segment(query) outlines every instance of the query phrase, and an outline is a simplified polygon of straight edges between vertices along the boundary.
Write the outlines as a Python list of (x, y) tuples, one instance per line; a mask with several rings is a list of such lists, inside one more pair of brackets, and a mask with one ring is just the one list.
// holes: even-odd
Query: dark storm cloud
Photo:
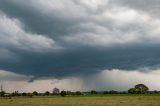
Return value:
[[(0, 50), (2, 53), (0, 56), (0, 69), (27, 75), (34, 75), (35, 77), (50, 76), (62, 77), (67, 75), (92, 74), (96, 73), (101, 70), (110, 69), (123, 69), (128, 70), (142, 68), (158, 68), (160, 61), (159, 57), (160, 51), (158, 42), (160, 41), (159, 36), (160, 32), (159, 29), (160, 23), (157, 19), (152, 22), (148, 19), (153, 18), (152, 15), (146, 14), (147, 10), (145, 6), (147, 5), (149, 1), (140, 1), (134, 2), (130, 0), (114, 1), (110, 1), (106, 2), (105, 0), (95, 1), (84, 0), (80, 1), (72, 0), (68, 1), (62, 0), (59, 1), (55, 0), (49, 0), (45, 1), (41, 0), (33, 1), (35, 0), (0, 0), (0, 8), (1, 14), (6, 14), (0, 17), (0, 25), (4, 30), (3, 32), (0, 28)], [(146, 10), (143, 14), (139, 13), (139, 8), (142, 10)], [(155, 4), (157, 1), (153, 1)], [(7, 31), (12, 30), (14, 31)]]
[(17, 73), (29, 75), (35, 75), (36, 77), (49, 76), (62, 77), (68, 75), (75, 75), (80, 74), (78, 75), (85, 74), (83, 75), (98, 73), (99, 70), (110, 69), (122, 69), (133, 70), (139, 68), (144, 68), (148, 67), (151, 68), (155, 68), (159, 67), (159, 63), (160, 61), (159, 56), (160, 50), (159, 52), (159, 47), (149, 47), (139, 48), (133, 47), (135, 48), (117, 48), (109, 50), (104, 50), (83, 48), (83, 52), (82, 50), (69, 51), (65, 53), (57, 54), (49, 54), (43, 55), (19, 53), (18, 55), (20, 55), (20, 60), (16, 62), (11, 60), (12, 61), (0, 61), (0, 65), (1, 69), (10, 70)]

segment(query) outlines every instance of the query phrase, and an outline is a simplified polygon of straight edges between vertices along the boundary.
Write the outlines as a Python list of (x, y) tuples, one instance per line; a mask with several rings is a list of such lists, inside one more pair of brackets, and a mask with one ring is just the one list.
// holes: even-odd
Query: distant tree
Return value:
[(132, 94), (136, 94), (137, 92), (136, 88), (130, 88), (128, 91), (128, 93)]
[(104, 91), (103, 94), (109, 94), (109, 92), (108, 91)]
[(72, 95), (72, 92), (70, 91), (66, 91), (66, 95)]
[(0, 96), (4, 96), (5, 92), (6, 91), (1, 91), (0, 94)]
[(146, 85), (142, 84), (137, 84), (137, 86), (136, 84), (134, 88), (130, 88), (128, 91), (128, 93), (135, 94), (142, 94), (147, 93), (149, 89)]
[(71, 95), (74, 96), (76, 95), (76, 92), (71, 92)]
[(155, 94), (159, 94), (159, 91), (156, 90), (152, 92)]
[(47, 96), (51, 94), (49, 93), (51, 92), (47, 91), (43, 94), (46, 95), (47, 95)]
[(79, 91), (76, 91), (75, 94), (77, 95), (81, 95), (83, 94)]
[(52, 94), (55, 95), (59, 95), (60, 91), (58, 88), (54, 88)]
[(113, 90), (109, 91), (109, 94), (119, 94), (117, 93), (119, 92)]
[(10, 95), (15, 96), (20, 96), (20, 93), (17, 91), (15, 91)]
[(38, 95), (38, 92), (36, 91), (35, 90), (32, 94), (36, 96)]
[(139, 85), (135, 85), (135, 89), (140, 93), (142, 94), (146, 93), (149, 89), (146, 85), (142, 84), (137, 84)]
[(67, 92), (63, 90), (64, 91), (61, 91), (60, 95), (64, 97), (65, 96), (67, 95)]
[(98, 93), (94, 90), (91, 90), (91, 94), (96, 94)]
[(23, 92), (22, 95), (23, 96), (27, 96), (27, 93)]

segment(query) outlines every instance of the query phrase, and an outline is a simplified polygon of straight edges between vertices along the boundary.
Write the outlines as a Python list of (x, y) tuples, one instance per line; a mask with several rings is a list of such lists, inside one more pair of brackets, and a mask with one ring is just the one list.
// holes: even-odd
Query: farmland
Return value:
[(56, 96), (35, 96), (31, 98), (27, 97), (12, 97), (11, 99), (5, 98), (0, 98), (0, 106), (160, 106), (160, 96), (158, 95), (152, 95), (146, 94), (148, 95), (95, 95), (89, 96), (91, 95), (81, 96), (68, 96), (64, 97)]

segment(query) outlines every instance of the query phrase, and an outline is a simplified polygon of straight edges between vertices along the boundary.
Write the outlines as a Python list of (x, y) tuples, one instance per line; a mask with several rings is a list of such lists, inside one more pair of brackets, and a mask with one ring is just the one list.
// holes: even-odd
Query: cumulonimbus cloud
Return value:
[[(36, 77), (50, 76), (61, 77), (80, 74), (93, 74), (97, 73), (101, 70), (108, 69), (123, 69), (130, 70), (147, 67), (154, 68), (159, 68), (160, 59), (159, 58), (160, 25), (160, 21), (158, 16), (154, 16), (151, 12), (147, 12), (148, 9), (140, 1), (134, 2), (130, 0), (124, 0), (117, 2), (117, 0), (96, 0), (80, 0), (82, 1), (72, 0), (68, 1), (64, 0), (35, 0), (37, 1), (29, 0), (28, 1), (22, 0), (0, 0), (0, 24), (0, 51), (2, 51), (0, 57), (0, 69), (26, 75), (32, 75)], [(152, 3), (151, 5), (147, 6), (149, 9), (149, 6), (153, 7)], [(158, 2), (152, 1), (153, 4)], [(157, 10), (154, 7), (153, 11)], [(133, 3), (133, 6), (129, 5)]]

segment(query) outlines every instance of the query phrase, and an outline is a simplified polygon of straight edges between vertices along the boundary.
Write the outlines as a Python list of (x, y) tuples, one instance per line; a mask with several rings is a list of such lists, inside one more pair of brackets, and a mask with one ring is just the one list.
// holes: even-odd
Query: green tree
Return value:
[(149, 89), (146, 85), (142, 84), (138, 84), (134, 86), (136, 87), (135, 88), (138, 92), (142, 94), (146, 93)]
[(109, 91), (104, 91), (103, 94), (109, 94)]
[(5, 92), (6, 91), (1, 91), (0, 94), (0, 96), (4, 96)]
[(38, 95), (38, 92), (36, 91), (35, 90), (32, 94), (36, 96)]
[(96, 94), (98, 93), (94, 90), (91, 90), (91, 94)]
[(79, 91), (76, 91), (75, 94), (77, 95), (81, 95), (83, 94)]
[(66, 91), (66, 95), (71, 95), (73, 93), (70, 91)]
[(23, 96), (27, 96), (27, 93), (23, 92), (22, 95)]
[(109, 94), (119, 94), (117, 93), (119, 92), (113, 90), (109, 91)]
[(15, 91), (10, 95), (15, 96), (20, 96), (20, 93), (17, 91)]
[(51, 92), (47, 91), (43, 94), (46, 95), (47, 95), (47, 96), (51, 94), (49, 93)]
[(60, 95), (64, 97), (65, 96), (67, 95), (67, 92), (63, 90), (64, 91), (61, 91)]
[(137, 92), (136, 88), (130, 88), (128, 91), (128, 93), (134, 94), (138, 93)]

